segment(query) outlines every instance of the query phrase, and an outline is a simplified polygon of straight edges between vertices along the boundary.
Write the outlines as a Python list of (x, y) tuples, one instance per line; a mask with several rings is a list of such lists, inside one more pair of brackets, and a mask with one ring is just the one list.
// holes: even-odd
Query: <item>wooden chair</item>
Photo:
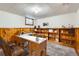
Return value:
[(0, 45), (3, 50), (3, 51), (6, 57), (7, 56), (18, 56), (23, 54), (24, 52), (24, 50), (18, 46), (14, 45), (16, 46), (13, 46), (13, 48), (10, 47), (8, 43), (3, 40), (4, 39), (0, 37)]
[(0, 37), (0, 45), (3, 50), (3, 51), (6, 57), (7, 56), (11, 56), (11, 51), (9, 47), (5, 41), (4, 42), (3, 38)]

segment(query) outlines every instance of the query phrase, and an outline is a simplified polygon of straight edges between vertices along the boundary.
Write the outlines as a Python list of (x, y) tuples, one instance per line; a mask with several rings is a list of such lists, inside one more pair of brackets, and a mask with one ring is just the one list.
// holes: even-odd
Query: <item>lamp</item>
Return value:
[(35, 14), (39, 13), (42, 9), (40, 7), (36, 6), (32, 8), (32, 10)]

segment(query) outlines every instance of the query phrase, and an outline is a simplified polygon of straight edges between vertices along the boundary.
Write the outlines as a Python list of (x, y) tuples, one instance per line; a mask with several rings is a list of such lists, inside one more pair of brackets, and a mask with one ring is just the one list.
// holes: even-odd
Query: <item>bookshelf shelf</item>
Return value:
[(73, 28), (69, 28), (65, 29), (63, 28), (61, 29), (60, 30), (60, 41), (64, 43), (64, 45), (74, 47), (75, 43), (75, 29)]
[(42, 37), (48, 38), (48, 40), (54, 41), (60, 43), (64, 43), (62, 45), (73, 47), (74, 47), (75, 41), (75, 29), (73, 28), (35, 28), (34, 34), (35, 33), (37, 34), (35, 35), (40, 35)]

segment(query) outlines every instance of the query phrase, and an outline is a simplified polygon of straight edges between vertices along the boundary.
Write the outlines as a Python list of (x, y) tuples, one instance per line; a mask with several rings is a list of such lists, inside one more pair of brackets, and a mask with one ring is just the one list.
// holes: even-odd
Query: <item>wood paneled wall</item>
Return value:
[(79, 56), (79, 29), (78, 27), (75, 31), (75, 35), (76, 41), (76, 50)]
[[(20, 34), (21, 32), (30, 33), (28, 32), (33, 32), (34, 29), (32, 28), (0, 28), (0, 35), (6, 42), (10, 42), (15, 40), (13, 39), (17, 39), (15, 36)], [(79, 54), (79, 28), (75, 28), (75, 43), (76, 41), (75, 47), (78, 54)]]
[(32, 28), (0, 28), (0, 36), (7, 42), (12, 41), (13, 36), (15, 36), (21, 33), (22, 32), (27, 33), (32, 32)]

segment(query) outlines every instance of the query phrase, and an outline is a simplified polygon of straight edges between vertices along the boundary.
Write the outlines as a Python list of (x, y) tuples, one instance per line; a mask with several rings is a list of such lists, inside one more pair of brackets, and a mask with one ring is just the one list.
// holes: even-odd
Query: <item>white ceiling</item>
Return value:
[[(67, 13), (76, 12), (78, 10), (79, 6), (79, 4), (75, 3), (69, 3), (71, 4), (65, 3), (0, 3), (0, 10), (1, 10), (13, 13), (23, 16), (30, 17), (38, 19), (41, 18), (45, 18), (46, 17), (59, 15)], [(39, 13), (35, 14), (32, 10), (32, 8), (35, 6), (37, 6), (42, 9), (41, 10)]]

